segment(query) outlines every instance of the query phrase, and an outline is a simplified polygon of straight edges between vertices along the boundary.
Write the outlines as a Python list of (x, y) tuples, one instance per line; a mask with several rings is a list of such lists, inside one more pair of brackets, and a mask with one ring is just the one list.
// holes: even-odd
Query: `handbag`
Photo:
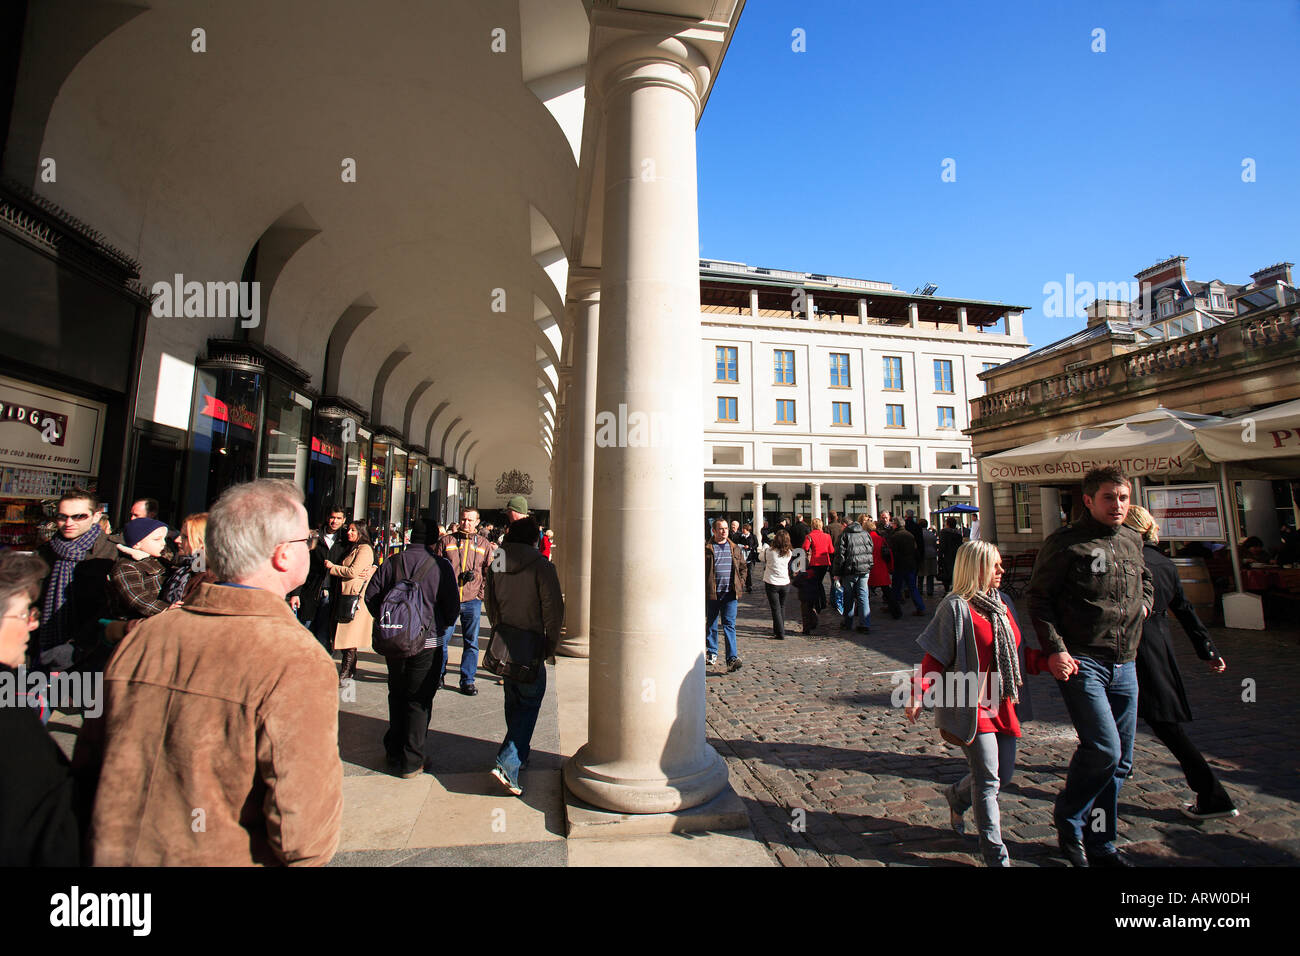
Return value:
[(489, 643), (482, 662), (484, 668), (498, 677), (507, 678), (520, 683), (530, 684), (536, 681), (544, 665), (546, 642), (544, 634), (519, 628), (503, 623), (498, 623), (493, 626)]
[(332, 605), (333, 611), (333, 620), (337, 623), (349, 623), (353, 621), (357, 612), (361, 598), (360, 594), (354, 595), (340, 595), (338, 601)]

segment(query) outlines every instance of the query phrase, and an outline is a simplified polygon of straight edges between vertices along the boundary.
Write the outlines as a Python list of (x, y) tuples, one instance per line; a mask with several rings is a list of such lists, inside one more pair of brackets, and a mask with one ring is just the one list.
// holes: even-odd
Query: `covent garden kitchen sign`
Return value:
[(0, 376), (0, 465), (25, 469), (38, 468), (90, 476), (98, 473), (106, 406), (101, 403)]

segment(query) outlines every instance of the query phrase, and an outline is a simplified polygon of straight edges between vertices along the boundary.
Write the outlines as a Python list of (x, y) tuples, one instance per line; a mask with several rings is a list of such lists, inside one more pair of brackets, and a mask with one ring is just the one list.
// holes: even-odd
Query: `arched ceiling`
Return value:
[[(573, 116), (574, 67), (586, 61), (582, 0), (524, 0), (525, 18), (545, 44), (523, 32), (519, 0), (477, 0), (467, 3), (224, 0), (214, 3), (155, 0), (133, 4), (53, 0), (32, 5), (20, 85), (52, 86), (40, 70), (68, 70), (43, 120), (28, 107), (6, 154), (6, 168), (35, 170), (36, 156), (58, 159), (58, 181), (31, 185), (141, 261), (146, 284), (181, 274), (200, 281), (237, 280), (251, 249), (271, 226), (311, 230), (278, 272), (258, 336), (311, 373), (313, 386), (323, 388), (327, 342), (340, 319), (358, 301), (373, 306), (348, 337), (338, 365), (337, 393), (369, 408), (377, 379), (391, 354), (408, 350), (412, 355), (391, 368), (373, 423), (403, 428), (413, 391), (432, 380), (410, 411), (410, 442), (421, 444), (434, 409), (446, 401), (469, 435), (460, 447), (544, 446), (538, 401), (561, 351), (563, 277), (571, 255), (578, 183), (573, 129), (562, 129), (556, 117)], [(46, 16), (76, 24), (79, 11), (106, 34), (77, 58), (42, 60), (40, 46), (54, 42)], [(191, 32), (203, 28), (207, 51), (192, 52)], [(356, 161), (356, 183), (341, 180), (343, 160)], [(504, 31), (505, 52), (493, 52), (494, 30)], [(214, 327), (200, 336), (230, 334)]]

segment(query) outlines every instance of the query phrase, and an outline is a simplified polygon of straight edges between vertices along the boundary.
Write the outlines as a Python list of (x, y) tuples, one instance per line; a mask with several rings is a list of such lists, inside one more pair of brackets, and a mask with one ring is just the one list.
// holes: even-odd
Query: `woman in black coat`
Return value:
[(1175, 564), (1156, 549), (1159, 528), (1147, 510), (1139, 506), (1132, 506), (1124, 523), (1143, 536), (1143, 555), (1155, 583), (1154, 607), (1144, 622), (1143, 634), (1137, 650), (1136, 671), (1139, 689), (1138, 714), (1179, 762), (1189, 785), (1196, 794), (1196, 802), (1181, 808), (1184, 815), (1197, 820), (1236, 816), (1238, 811), (1200, 752), (1190, 740), (1181, 725), (1193, 719), (1168, 632), (1166, 609), (1170, 610), (1179, 621), (1200, 658), (1209, 662), (1212, 670), (1222, 673), (1227, 665), (1211, 643), (1208, 632), (1185, 597)]

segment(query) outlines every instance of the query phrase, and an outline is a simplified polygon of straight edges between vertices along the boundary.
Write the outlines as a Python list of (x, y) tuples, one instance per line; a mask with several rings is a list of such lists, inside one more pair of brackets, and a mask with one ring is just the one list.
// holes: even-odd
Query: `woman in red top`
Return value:
[[(973, 740), (962, 745), (970, 770), (962, 780), (945, 790), (953, 830), (964, 834), (963, 812), (973, 805), (982, 855), (988, 866), (1011, 866), (1001, 836), (997, 793), (1013, 776), (1017, 737), (1021, 735), (1016, 706), (1021, 696), (1020, 630), (1012, 604), (998, 590), (1003, 570), (998, 549), (988, 541), (974, 541), (963, 544), (956, 554), (952, 590), (937, 610), (934, 621), (917, 641), (927, 650), (906, 714), (914, 723), (921, 708), (916, 691), (926, 692), (935, 678), (944, 683), (940, 696), (957, 719), (975, 717)], [(971, 634), (978, 661), (977, 670), (979, 684), (977, 710), (972, 715), (954, 678), (962, 678), (952, 658), (946, 662), (933, 656), (968, 641)], [(1026, 648), (1027, 669), (1031, 674), (1040, 670), (1041, 655)], [(945, 648), (931, 653), (928, 648)]]
[(901, 616), (899, 605), (894, 596), (891, 576), (893, 565), (892, 553), (885, 546), (884, 536), (878, 531), (878, 526), (875, 520), (868, 517), (862, 520), (862, 525), (870, 534), (873, 547), (873, 564), (868, 580), (868, 597), (874, 588), (880, 587), (892, 616), (896, 619)]
[(808, 555), (808, 568), (816, 579), (817, 588), (814, 610), (821, 611), (827, 606), (824, 585), (824, 578), (830, 569), (834, 546), (830, 535), (823, 530), (823, 522), (821, 518), (812, 518), (812, 529), (806, 537), (804, 547)]

